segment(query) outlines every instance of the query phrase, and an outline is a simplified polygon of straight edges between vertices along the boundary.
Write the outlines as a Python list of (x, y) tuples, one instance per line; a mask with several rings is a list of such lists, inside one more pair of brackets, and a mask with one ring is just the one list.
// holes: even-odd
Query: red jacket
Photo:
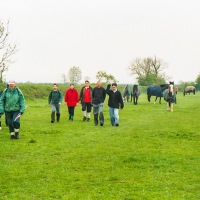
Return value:
[(76, 89), (68, 89), (66, 92), (64, 99), (64, 100), (67, 104), (67, 106), (76, 106), (79, 101), (79, 98), (78, 93)]

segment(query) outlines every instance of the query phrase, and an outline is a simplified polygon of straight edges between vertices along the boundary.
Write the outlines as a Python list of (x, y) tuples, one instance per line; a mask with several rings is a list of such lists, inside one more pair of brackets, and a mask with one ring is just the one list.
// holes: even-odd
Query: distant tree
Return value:
[(196, 83), (200, 84), (200, 73), (199, 73), (195, 81)]
[(64, 73), (60, 76), (62, 77), (62, 82), (65, 83), (67, 82), (67, 78), (65, 74)]
[(78, 83), (80, 81), (82, 77), (82, 73), (79, 67), (74, 66), (70, 68), (68, 73), (69, 81), (73, 83)]
[(136, 59), (132, 61), (131, 66), (130, 64), (129, 69), (132, 75), (136, 75), (137, 76), (136, 78), (139, 84), (142, 85), (157, 85), (166, 82), (167, 77), (166, 76), (163, 72), (164, 69), (167, 68), (167, 64), (163, 61), (155, 56), (154, 57), (140, 58), (136, 58)]
[(96, 79), (101, 81), (104, 82), (105, 81), (107, 83), (111, 81), (113, 82), (117, 82), (117, 81), (113, 75), (110, 75), (103, 71), (98, 71), (96, 75)]
[(195, 81), (195, 84), (196, 82), (195, 86), (199, 91), (200, 89), (200, 72)]
[(17, 44), (12, 44), (8, 42), (10, 34), (10, 33), (8, 29), (9, 25), (9, 20), (5, 25), (0, 19), (0, 82), (3, 82), (3, 73), (8, 70), (10, 64), (14, 62), (12, 59), (12, 56), (17, 52), (16, 45)]

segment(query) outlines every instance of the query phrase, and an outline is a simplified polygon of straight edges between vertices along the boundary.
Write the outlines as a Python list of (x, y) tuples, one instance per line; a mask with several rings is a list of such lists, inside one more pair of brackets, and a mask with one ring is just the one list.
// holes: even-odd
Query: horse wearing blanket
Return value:
[(170, 82), (169, 84), (169, 88), (164, 90), (163, 93), (164, 100), (167, 102), (167, 110), (171, 111), (172, 113), (173, 111), (173, 104), (176, 103), (176, 92), (174, 86), (174, 82)]
[(161, 99), (163, 96), (163, 91), (168, 88), (169, 84), (163, 84), (159, 86), (149, 86), (147, 89), (147, 98), (150, 103), (151, 96), (156, 96), (154, 103), (155, 104), (158, 97), (159, 97), (159, 102), (161, 105)]

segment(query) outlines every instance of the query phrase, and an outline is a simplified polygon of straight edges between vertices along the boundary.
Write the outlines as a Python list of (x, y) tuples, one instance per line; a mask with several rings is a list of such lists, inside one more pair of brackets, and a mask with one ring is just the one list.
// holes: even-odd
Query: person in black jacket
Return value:
[(101, 82), (99, 81), (98, 80), (96, 86), (92, 91), (92, 103), (93, 107), (94, 121), (94, 125), (97, 126), (98, 124), (98, 116), (100, 121), (100, 126), (103, 126), (104, 122), (103, 108), (103, 104), (105, 100), (106, 94), (106, 93), (105, 89), (101, 86)]
[(111, 84), (108, 84), (106, 89), (106, 93), (107, 93), (109, 97), (108, 102), (109, 109), (110, 119), (112, 126), (119, 126), (119, 108), (122, 109), (124, 108), (124, 104), (123, 99), (121, 93), (117, 88), (117, 84), (116, 83), (112, 83), (112, 90), (111, 88), (110, 90)]

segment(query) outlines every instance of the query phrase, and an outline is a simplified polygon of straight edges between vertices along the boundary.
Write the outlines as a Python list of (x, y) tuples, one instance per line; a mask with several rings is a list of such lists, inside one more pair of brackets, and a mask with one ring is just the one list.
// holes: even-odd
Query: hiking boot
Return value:
[(87, 118), (88, 123), (90, 120), (90, 118)]
[(56, 118), (58, 123), (60, 120), (60, 113), (56, 113)]
[(16, 139), (15, 136), (16, 135), (11, 135), (10, 139), (12, 139), (10, 140)]
[(52, 121), (51, 119), (51, 123), (54, 123), (53, 119)]
[(84, 115), (83, 120), (84, 121), (86, 121), (86, 117)]
[(103, 123), (100, 123), (100, 126), (103, 126)]
[(19, 139), (19, 132), (16, 132), (15, 135), (15, 139)]
[(117, 127), (120, 125), (118, 124), (114, 125)]

